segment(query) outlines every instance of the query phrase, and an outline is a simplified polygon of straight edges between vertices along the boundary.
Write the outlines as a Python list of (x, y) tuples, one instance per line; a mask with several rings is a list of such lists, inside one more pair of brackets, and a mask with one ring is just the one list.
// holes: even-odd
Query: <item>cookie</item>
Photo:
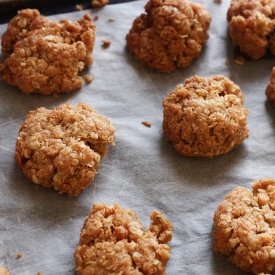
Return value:
[(243, 187), (236, 187), (231, 192), (226, 195), (224, 200), (217, 208), (214, 215), (213, 246), (215, 250), (228, 257), (231, 262), (244, 271), (256, 274), (263, 273), (268, 273), (275, 269), (275, 183), (274, 179), (262, 179), (252, 184), (253, 192)]
[(246, 128), (248, 111), (243, 107), (244, 97), (242, 92), (239, 87), (226, 77), (218, 75), (211, 77), (202, 77), (196, 76), (186, 79), (184, 85), (180, 84), (163, 100), (163, 128), (166, 141), (171, 142), (175, 148), (177, 152), (185, 156), (196, 157), (212, 157), (216, 155), (225, 154), (243, 142), (243, 140), (249, 136), (249, 131), (247, 127)]
[(62, 105), (57, 109), (49, 110), (43, 107), (37, 109), (37, 110), (29, 112), (24, 123), (20, 127), (16, 144), (15, 160), (26, 176), (36, 184), (50, 188), (54, 188), (61, 193), (65, 192), (70, 196), (76, 196), (89, 186), (98, 170), (102, 159), (107, 153), (109, 143), (114, 146), (115, 132), (115, 128), (106, 117), (99, 114), (91, 107), (81, 102), (75, 108), (69, 103)]
[(265, 91), (266, 96), (268, 100), (273, 102), (274, 105), (275, 103), (275, 67), (273, 67), (272, 71), (267, 87)]
[(275, 13), (275, 4), (273, 1), (257, 0), (231, 0), (231, 4), (228, 10), (227, 17), (229, 33), (232, 39), (233, 43), (239, 47), (241, 51), (249, 56), (253, 59), (258, 59), (265, 55), (266, 51), (269, 50), (273, 54), (275, 54), (275, 39), (274, 35), (275, 25), (274, 19)]
[(116, 275), (120, 274), (131, 275), (151, 274), (152, 275), (164, 275), (167, 262), (170, 257), (170, 248), (167, 244), (172, 238), (172, 224), (159, 212), (155, 210), (150, 214), (151, 224), (148, 229), (143, 230), (137, 215), (130, 210), (126, 210), (119, 205), (94, 204), (90, 213), (86, 218), (80, 236), (80, 243), (75, 252), (76, 269), (77, 275), (92, 274)]
[(177, 68), (184, 68), (190, 65), (193, 60), (199, 56), (209, 37), (208, 31), (211, 20), (211, 16), (204, 6), (190, 1), (182, 0), (149, 0), (145, 7), (146, 14), (142, 14), (134, 20), (132, 27), (126, 37), (126, 44), (128, 49), (141, 64), (149, 67), (163, 73), (169, 73)]
[(90, 66), (93, 61), (91, 54), (93, 50), (96, 32), (96, 27), (88, 13), (83, 16), (83, 18), (74, 22), (64, 19), (58, 22), (50, 20), (40, 15), (39, 11), (34, 9), (26, 9), (20, 11), (9, 23), (1, 41), (2, 51), (7, 57), (0, 66), (0, 75), (4, 81), (11, 85), (16, 86), (25, 94), (38, 93), (46, 95), (63, 92), (70, 92), (80, 88), (85, 80), (77, 74), (86, 66)]
[(5, 268), (0, 266), (0, 275), (10, 275), (9, 271)]

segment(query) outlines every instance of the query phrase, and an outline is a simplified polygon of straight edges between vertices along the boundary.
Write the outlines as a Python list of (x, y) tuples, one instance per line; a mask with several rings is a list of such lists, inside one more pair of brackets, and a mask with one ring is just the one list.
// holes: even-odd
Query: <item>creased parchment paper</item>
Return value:
[[(92, 66), (84, 70), (83, 74), (94, 74), (94, 81), (90, 84), (84, 84), (81, 89), (69, 94), (62, 94), (58, 97), (22, 94), (16, 87), (11, 87), (0, 79), (0, 264), (9, 269), (12, 275), (36, 275), (39, 271), (44, 275), (66, 275), (75, 274), (74, 260), (73, 256), (84, 220), (95, 202), (109, 204), (117, 203), (127, 209), (131, 208), (139, 215), (141, 222), (146, 228), (149, 224), (149, 215), (155, 209), (161, 211), (174, 224), (173, 238), (170, 243), (171, 255), (167, 268), (167, 275), (190, 274), (218, 275), (246, 274), (237, 268), (223, 257), (212, 251), (212, 242), (213, 214), (219, 203), (223, 201), (225, 195), (238, 185), (250, 188), (251, 183), (259, 179), (274, 177), (275, 153), (275, 107), (267, 101), (264, 93), (275, 59), (269, 56), (257, 61), (247, 60), (242, 67), (234, 62), (235, 49), (227, 32), (226, 12), (230, 4), (228, 0), (216, 4), (212, 1), (200, 0), (212, 14), (210, 37), (200, 57), (193, 62), (191, 66), (185, 69), (179, 69), (169, 74), (161, 74), (141, 66), (125, 48), (125, 37), (137, 16), (144, 12), (145, 1), (138, 1), (124, 4), (110, 5), (100, 9), (81, 11), (49, 17), (56, 20), (64, 18), (76, 20), (82, 17), (85, 12), (98, 16), (96, 44), (93, 54), (94, 62)], [(77, 102), (82, 101), (92, 106), (100, 113), (108, 117), (116, 128), (116, 146), (109, 148), (108, 154), (102, 161), (99, 171), (90, 187), (77, 197), (70, 198), (52, 189), (38, 188), (24, 176), (14, 159), (15, 144), (19, 128), (29, 111), (43, 106), (50, 109), (68, 101), (76, 106)], [(249, 109), (248, 126), (251, 135), (242, 144), (227, 154), (210, 159), (185, 157), (178, 154), (170, 143), (165, 142), (162, 130), (162, 101), (176, 86), (195, 74), (202, 76), (224, 75), (240, 86), (245, 96), (245, 108)], [(107, 48), (102, 47), (102, 39), (111, 39), (111, 45)], [(153, 125), (149, 128), (143, 125), (141, 121), (148, 121)], [(0, 37), (6, 29), (5, 24), (0, 26)], [(22, 253), (22, 258), (16, 259), (17, 253)], [(116, 21), (108, 21), (111, 16)], [(1, 62), (5, 58), (1, 55)]]

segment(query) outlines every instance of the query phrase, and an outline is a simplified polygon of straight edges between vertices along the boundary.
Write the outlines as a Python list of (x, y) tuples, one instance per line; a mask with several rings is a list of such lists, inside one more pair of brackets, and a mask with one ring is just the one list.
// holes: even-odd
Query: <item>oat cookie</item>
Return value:
[(24, 123), (20, 127), (16, 144), (15, 160), (22, 169), (25, 175), (36, 184), (50, 188), (54, 188), (61, 193), (65, 192), (70, 196), (75, 196), (88, 187), (92, 181), (100, 166), (100, 162), (107, 153), (109, 143), (114, 146), (115, 129), (107, 118), (98, 114), (95, 110), (84, 103), (80, 102), (75, 108), (69, 103), (62, 105), (57, 109), (49, 110), (43, 107), (37, 109), (37, 110), (29, 112)]
[(275, 103), (275, 67), (273, 67), (271, 75), (265, 92), (266, 96), (268, 100), (273, 102), (274, 105)]
[(271, 0), (231, 0), (231, 4), (228, 10), (227, 17), (229, 32), (234, 44), (239, 46), (240, 50), (245, 53), (253, 59), (258, 59), (265, 55), (268, 48), (272, 54), (275, 54), (275, 36), (274, 38), (275, 24), (274, 20), (275, 12), (275, 2)]
[(213, 237), (214, 249), (224, 255), (238, 267), (247, 272), (251, 272), (255, 274), (264, 273), (268, 273), (275, 269), (275, 183), (274, 179), (262, 179), (252, 184), (253, 192), (243, 187), (237, 187), (232, 191), (226, 195), (225, 199), (217, 208), (214, 215), (214, 224)]
[(211, 20), (211, 15), (202, 5), (184, 0), (149, 0), (145, 7), (146, 14), (142, 14), (134, 20), (133, 25), (126, 37), (127, 45), (129, 50), (141, 64), (147, 66), (160, 72), (169, 73), (177, 68), (184, 68), (190, 65), (193, 59), (197, 58), (200, 54), (209, 37), (208, 30)]
[(0, 75), (4, 81), (11, 85), (16, 86), (25, 94), (34, 93), (39, 93), (45, 95), (62, 92), (70, 92), (81, 87), (84, 81), (78, 74), (85, 66), (90, 66), (93, 61), (91, 54), (94, 48), (94, 44), (96, 32), (96, 27), (88, 13), (85, 14), (83, 18), (74, 22), (65, 19), (58, 22), (50, 20), (40, 15), (39, 11), (32, 9), (20, 10), (19, 13), (9, 23), (1, 41), (2, 51), (7, 57), (2, 65), (0, 63)]
[(0, 275), (10, 275), (9, 271), (5, 268), (0, 266)]
[(102, 7), (109, 4), (109, 0), (91, 0), (92, 7), (96, 8), (101, 7)]
[(166, 141), (171, 142), (177, 151), (181, 154), (186, 156), (213, 157), (213, 156), (226, 153), (238, 145), (249, 136), (249, 132), (246, 126), (248, 111), (243, 107), (244, 97), (242, 92), (239, 87), (226, 77), (218, 75), (219, 76), (205, 78), (196, 76), (186, 79), (184, 85), (178, 85), (163, 101), (163, 128)]
[(150, 214), (151, 224), (148, 229), (143, 230), (136, 214), (130, 210), (126, 210), (117, 204), (113, 205), (94, 204), (92, 210), (85, 220), (80, 237), (80, 243), (75, 252), (76, 270), (78, 275), (98, 274), (111, 275), (140, 275), (144, 274), (157, 275), (165, 275), (166, 264), (170, 257), (170, 248), (167, 244), (172, 238), (172, 224), (159, 212), (156, 210)]

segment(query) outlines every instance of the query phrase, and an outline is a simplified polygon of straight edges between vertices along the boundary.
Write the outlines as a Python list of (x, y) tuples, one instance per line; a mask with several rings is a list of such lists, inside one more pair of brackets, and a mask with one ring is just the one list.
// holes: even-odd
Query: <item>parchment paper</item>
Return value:
[[(149, 224), (149, 215), (155, 209), (161, 211), (174, 224), (173, 240), (170, 242), (171, 256), (167, 266), (167, 275), (184, 274), (211, 274), (238, 275), (245, 274), (224, 258), (212, 251), (212, 241), (213, 213), (226, 194), (239, 185), (250, 188), (251, 183), (259, 179), (274, 177), (275, 141), (274, 123), (275, 115), (275, 107), (267, 101), (264, 92), (275, 62), (274, 57), (269, 56), (257, 61), (247, 60), (242, 67), (234, 62), (235, 49), (227, 32), (226, 12), (229, 6), (229, 0), (225, 0), (219, 4), (212, 1), (200, 0), (212, 14), (210, 37), (200, 57), (193, 62), (191, 66), (185, 69), (179, 69), (169, 74), (161, 74), (141, 66), (125, 48), (125, 38), (135, 18), (144, 11), (145, 0), (123, 4), (111, 5), (98, 9), (75, 12), (50, 17), (57, 20), (64, 18), (75, 20), (81, 18), (85, 12), (89, 12), (92, 17), (97, 14), (99, 18), (96, 22), (97, 34), (93, 65), (82, 74), (94, 74), (94, 81), (69, 94), (62, 94), (58, 97), (35, 95), (24, 95), (15, 87), (11, 87), (0, 79), (0, 265), (7, 267), (13, 275), (36, 275), (39, 271), (44, 275), (66, 275), (75, 274), (74, 260), (73, 256), (84, 220), (95, 202), (109, 204), (118, 203), (126, 209), (132, 208), (139, 216), (142, 223), (146, 228)], [(116, 146), (109, 149), (108, 154), (102, 161), (99, 171), (90, 187), (77, 197), (71, 199), (65, 195), (59, 195), (54, 189), (38, 188), (24, 176), (14, 159), (14, 152), (17, 133), (28, 112), (42, 106), (51, 109), (69, 101), (75, 106), (80, 101), (88, 103), (100, 113), (108, 117), (116, 128)], [(202, 76), (225, 75), (240, 86), (245, 96), (245, 107), (249, 110), (248, 123), (251, 135), (242, 144), (227, 154), (210, 159), (185, 157), (178, 154), (170, 143), (165, 142), (162, 130), (162, 101), (176, 86), (195, 74)], [(102, 39), (109, 39), (113, 42), (108, 49), (102, 48)], [(151, 122), (153, 127), (149, 128), (140, 123), (145, 120)], [(0, 36), (6, 29), (6, 24), (0, 26)], [(16, 260), (16, 254), (22, 252), (22, 257)], [(109, 21), (109, 17), (116, 18), (113, 22)], [(1, 54), (2, 63), (4, 58)]]

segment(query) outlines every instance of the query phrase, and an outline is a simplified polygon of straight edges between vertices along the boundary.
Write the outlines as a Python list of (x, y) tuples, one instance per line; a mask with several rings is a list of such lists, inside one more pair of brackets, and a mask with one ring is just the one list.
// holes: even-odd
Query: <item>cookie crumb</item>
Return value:
[(149, 127), (151, 127), (151, 123), (147, 121), (142, 121), (141, 123), (146, 126)]
[(103, 47), (109, 47), (109, 46), (111, 43), (112, 42), (108, 39), (103, 39), (102, 42), (103, 43)]
[(99, 16), (97, 15), (95, 15), (93, 19), (95, 21), (99, 19)]
[(223, 1), (219, 0), (213, 0), (214, 3), (221, 3)]
[(111, 17), (109, 17), (109, 21), (111, 22), (115, 21), (115, 18)]
[(83, 78), (85, 79), (87, 83), (90, 83), (94, 80), (94, 76), (92, 75), (87, 75)]
[(235, 58), (235, 62), (239, 65), (244, 65), (245, 61), (245, 59), (241, 56), (239, 56)]
[(22, 257), (22, 253), (18, 253), (16, 257), (18, 259)]
[(227, 66), (229, 63), (229, 62), (226, 58), (225, 63)]
[(83, 5), (76, 5), (75, 7), (77, 11), (79, 11), (83, 10)]
[(42, 273), (40, 272), (38, 272), (37, 275), (42, 275)]

